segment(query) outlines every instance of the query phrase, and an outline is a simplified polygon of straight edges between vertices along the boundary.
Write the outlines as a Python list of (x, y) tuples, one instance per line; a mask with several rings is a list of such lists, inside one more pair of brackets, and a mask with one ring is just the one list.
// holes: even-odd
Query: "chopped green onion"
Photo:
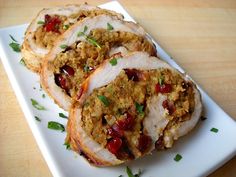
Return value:
[(11, 35), (9, 35), (11, 39), (15, 42), (19, 42)]
[(213, 127), (210, 131), (211, 131), (215, 133), (217, 133), (219, 130), (218, 129)]
[(69, 25), (63, 25), (63, 29), (66, 30), (69, 28)]
[(42, 98), (45, 98), (47, 96), (44, 94), (42, 94)]
[(98, 99), (107, 107), (108, 107), (110, 103), (108, 99), (106, 99), (108, 98), (102, 95), (98, 95)]
[(59, 117), (64, 118), (66, 118), (67, 120), (68, 117), (62, 113), (59, 113)]
[(83, 32), (85, 33), (88, 29), (88, 28), (85, 24)]
[(126, 172), (128, 176), (129, 177), (140, 177), (141, 173), (142, 173), (140, 168), (137, 174), (133, 174), (132, 170), (127, 166), (126, 167)]
[(97, 47), (100, 49), (101, 49), (101, 47), (96, 40), (87, 36), (86, 39), (88, 42)]
[(89, 66), (85, 65), (83, 69), (84, 69), (85, 72), (88, 72), (89, 70)]
[(61, 130), (62, 132), (66, 130), (65, 129), (64, 125), (63, 125), (59, 123), (54, 121), (50, 121), (49, 123), (48, 121), (48, 128), (50, 129), (57, 130)]
[(9, 45), (12, 49), (12, 50), (16, 52), (20, 52), (21, 51), (20, 46), (20, 44), (13, 42), (12, 41)]
[(112, 59), (108, 62), (113, 66), (117, 65), (117, 59), (115, 58)]
[(66, 149), (70, 150), (71, 149), (70, 144), (69, 142), (64, 142), (66, 143), (62, 144), (66, 146)]
[(61, 49), (66, 49), (68, 46), (64, 44), (63, 44), (61, 45), (60, 46)]
[(177, 162), (179, 161), (183, 158), (182, 157), (180, 154), (176, 154), (175, 158), (173, 159)]
[(37, 22), (37, 24), (44, 25), (45, 23), (45, 22), (40, 20), (40, 21)]
[(31, 103), (33, 106), (34, 107), (39, 110), (46, 110), (44, 106), (42, 106), (35, 100), (31, 98), (30, 101), (31, 99)]
[(41, 119), (39, 117), (35, 116), (34, 117), (37, 121), (41, 122)]
[(107, 23), (107, 30), (113, 30), (114, 29), (112, 25), (109, 23)]
[(24, 59), (25, 58), (21, 58), (20, 63), (21, 64), (24, 66), (26, 66)]

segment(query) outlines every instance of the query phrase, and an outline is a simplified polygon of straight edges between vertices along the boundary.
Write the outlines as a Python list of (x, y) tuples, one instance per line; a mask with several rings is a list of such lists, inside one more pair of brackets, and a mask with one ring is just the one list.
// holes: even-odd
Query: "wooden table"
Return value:
[[(120, 0), (121, 4), (125, 6), (128, 11), (160, 44), (193, 78), (227, 113), (235, 119), (236, 117), (236, 9), (236, 0), (187, 0), (180, 1), (172, 0), (158, 0), (132, 1)], [(0, 166), (0, 176), (28, 177), (37, 176), (41, 177), (52, 176), (37, 146), (30, 130), (23, 115), (2, 65), (0, 63)], [(0, 0), (0, 27), (28, 23), (41, 8), (57, 5), (62, 5), (68, 3), (81, 3), (77, 0), (73, 0), (69, 1), (63, 0), (54, 1), (42, 0), (41, 1), (31, 0), (18, 1), (12, 0)], [(231, 177), (236, 175), (236, 156), (233, 159), (210, 175), (210, 177)], [(106, 2), (105, 0), (97, 1), (88, 1), (88, 3), (96, 5)]]

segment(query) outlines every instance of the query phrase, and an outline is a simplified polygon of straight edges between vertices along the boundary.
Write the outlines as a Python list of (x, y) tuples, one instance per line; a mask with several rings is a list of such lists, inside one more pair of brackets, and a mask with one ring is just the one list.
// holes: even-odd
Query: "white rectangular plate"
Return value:
[[(210, 173), (231, 158), (236, 154), (236, 122), (226, 114), (205, 92), (201, 90), (202, 98), (207, 119), (199, 122), (196, 128), (191, 133), (177, 141), (172, 149), (161, 152), (154, 152), (153, 154), (132, 162), (117, 167), (99, 168), (90, 166), (83, 158), (71, 151), (67, 150), (63, 145), (66, 134), (66, 132), (54, 131), (47, 128), (48, 121), (56, 121), (66, 125), (67, 119), (59, 118), (58, 113), (61, 112), (67, 114), (56, 105), (49, 97), (43, 98), (42, 95), (45, 94), (40, 87), (38, 75), (35, 74), (26, 69), (23, 65), (19, 63), (21, 57), (20, 53), (13, 52), (9, 45), (11, 42), (10, 33), (21, 45), (27, 25), (23, 25), (0, 29), (0, 56), (12, 86), (34, 136), (47, 163), (53, 175), (62, 177), (72, 177), (76, 176), (83, 177), (117, 177), (120, 175), (128, 176), (125, 172), (125, 166), (129, 166), (136, 173), (140, 167), (143, 171), (142, 177), (191, 177), (204, 176)], [(124, 14), (126, 20), (133, 20), (118, 2), (114, 1), (103, 5), (101, 7), (116, 11)], [(159, 54), (161, 58), (169, 63), (174, 67), (184, 72), (157, 43), (155, 43)], [(47, 111), (40, 111), (34, 108), (31, 104), (30, 98), (36, 99), (42, 105), (46, 107)], [(177, 153), (182, 155), (183, 158), (178, 162), (174, 161), (174, 158)], [(213, 127), (217, 128), (220, 132), (214, 133), (209, 130)], [(43, 120), (40, 122), (36, 121), (34, 115), (39, 117)]]

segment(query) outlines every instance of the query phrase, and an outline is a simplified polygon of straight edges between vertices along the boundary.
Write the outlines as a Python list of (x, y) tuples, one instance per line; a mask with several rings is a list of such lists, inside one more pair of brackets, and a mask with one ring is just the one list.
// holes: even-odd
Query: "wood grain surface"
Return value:
[[(192, 77), (231, 117), (236, 118), (236, 16), (236, 0), (146, 0), (144, 1), (120, 0), (120, 2), (127, 10), (155, 39)], [(17, 101), (1, 62), (0, 65), (0, 177), (42, 177), (52, 176), (38, 148)], [(0, 27), (29, 23), (39, 10), (45, 7), (75, 3), (82, 3), (85, 1), (73, 0), (59, 0), (55, 1), (43, 0), (39, 1), (33, 0), (15, 1), (17, 0), (0, 0)], [(236, 176), (236, 156), (230, 161), (210, 175), (210, 177), (231, 177)], [(86, 1), (94, 6), (108, 1), (102, 0), (100, 1)]]

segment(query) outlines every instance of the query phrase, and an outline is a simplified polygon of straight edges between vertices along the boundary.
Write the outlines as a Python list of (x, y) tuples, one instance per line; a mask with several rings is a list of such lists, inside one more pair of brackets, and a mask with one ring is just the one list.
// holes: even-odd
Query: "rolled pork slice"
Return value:
[(67, 140), (73, 150), (82, 154), (92, 164), (96, 166), (110, 166), (120, 164), (130, 160), (136, 159), (150, 153), (155, 149), (159, 150), (171, 148), (175, 140), (191, 131), (197, 123), (201, 115), (202, 109), (201, 96), (195, 84), (186, 75), (179, 72), (163, 61), (157, 59), (144, 52), (136, 52), (117, 59), (115, 66), (111, 61), (106, 61), (102, 64), (85, 80), (81, 86), (80, 97), (78, 101), (72, 105), (69, 116), (69, 120), (67, 128)]
[(22, 45), (22, 49), (21, 51), (22, 55), (27, 67), (31, 70), (35, 72), (39, 73), (41, 68), (42, 60), (54, 45), (54, 41), (67, 30), (75, 23), (87, 17), (91, 17), (102, 14), (106, 14), (110, 15), (115, 16), (120, 19), (123, 19), (123, 16), (113, 11), (102, 9), (98, 7), (86, 4), (80, 5), (69, 5), (58, 7), (46, 8), (40, 11), (33, 21), (31, 23), (27, 29), (25, 35), (24, 41)]
[(127, 22), (108, 15), (99, 15), (91, 18), (87, 18), (75, 24), (58, 39), (50, 52), (45, 58), (42, 68), (41, 77), (41, 83), (43, 87), (59, 106), (68, 111), (71, 105), (72, 99), (76, 95), (81, 83), (106, 59), (111, 57), (118, 58), (130, 52), (137, 51), (144, 51), (155, 57), (156, 53), (156, 50), (154, 45), (146, 35), (146, 34), (142, 27), (132, 22)]

